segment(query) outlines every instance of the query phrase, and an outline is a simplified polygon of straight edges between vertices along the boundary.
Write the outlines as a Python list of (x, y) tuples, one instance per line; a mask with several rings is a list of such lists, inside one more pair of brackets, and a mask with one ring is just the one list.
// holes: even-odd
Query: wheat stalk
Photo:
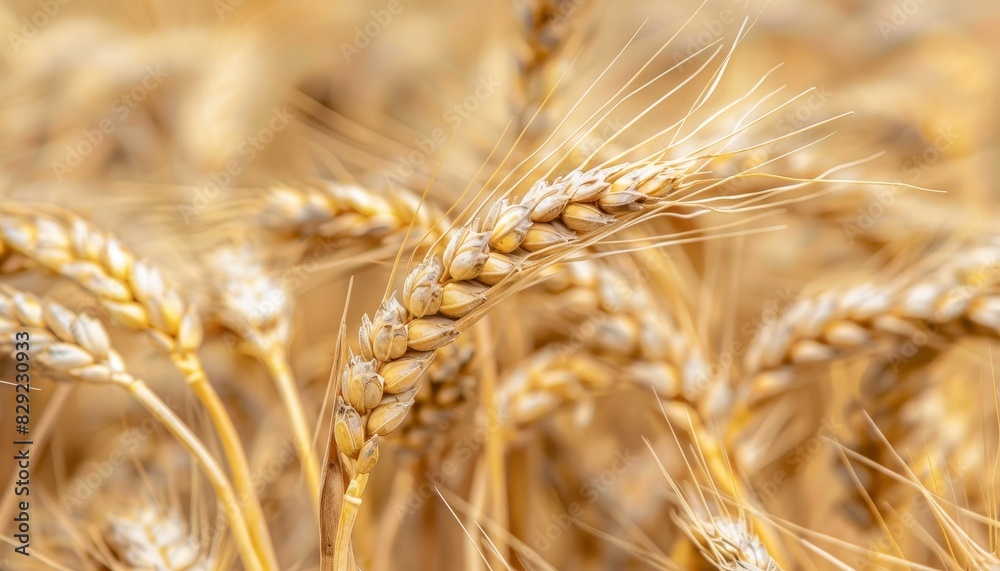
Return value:
[(214, 252), (210, 263), (220, 268), (221, 280), (218, 286), (220, 301), (218, 312), (223, 322), (241, 337), (236, 347), (263, 363), (274, 380), (292, 425), (297, 454), (301, 461), (311, 499), (318, 509), (320, 493), (320, 474), (319, 463), (312, 445), (312, 434), (299, 391), (288, 361), (288, 346), (290, 339), (292, 296), (281, 281), (259, 262), (259, 254), (245, 243), (240, 246), (221, 248)]
[(202, 327), (195, 308), (187, 305), (179, 293), (169, 287), (156, 267), (136, 257), (115, 238), (65, 210), (48, 205), (46, 213), (8, 202), (0, 204), (0, 238), (8, 247), (36, 261), (46, 268), (74, 281), (95, 295), (102, 306), (116, 322), (128, 328), (145, 332), (153, 339), (156, 346), (168, 354), (183, 375), (194, 393), (206, 408), (222, 443), (237, 491), (246, 502), (247, 517), (255, 543), (272, 567), (276, 565), (267, 525), (251, 480), (249, 468), (238, 434), (218, 395), (209, 382), (196, 352), (202, 340)]
[(194, 457), (216, 492), (239, 548), (244, 563), (249, 569), (264, 570), (236, 495), (224, 472), (201, 441), (175, 413), (142, 381), (127, 374), (122, 357), (111, 348), (107, 333), (99, 321), (84, 314), (76, 314), (54, 302), (42, 301), (31, 294), (0, 285), (0, 343), (9, 348), (13, 346), (18, 332), (27, 328), (32, 348), (31, 353), (51, 374), (80, 382), (109, 384), (123, 388), (144, 407), (176, 437)]
[(162, 510), (155, 506), (144, 505), (106, 515), (106, 539), (126, 565), (133, 569), (151, 569), (155, 571), (211, 571), (214, 567), (212, 560), (201, 552), (197, 541), (187, 532), (187, 527), (179, 514)]

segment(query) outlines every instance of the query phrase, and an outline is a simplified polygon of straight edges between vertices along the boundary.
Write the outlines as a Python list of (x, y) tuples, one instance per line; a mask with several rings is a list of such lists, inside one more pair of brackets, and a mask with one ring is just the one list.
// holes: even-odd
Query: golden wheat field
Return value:
[(628, 570), (1000, 570), (1000, 116), (1000, 4), (995, 0), (440, 0), (4, 0), (0, 13), (0, 569), (81, 571)]

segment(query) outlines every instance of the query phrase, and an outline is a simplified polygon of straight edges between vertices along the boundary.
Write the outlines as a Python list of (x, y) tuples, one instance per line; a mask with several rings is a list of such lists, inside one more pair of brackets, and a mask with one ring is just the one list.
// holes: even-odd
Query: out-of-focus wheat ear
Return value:
[(211, 571), (215, 564), (200, 548), (198, 542), (190, 533), (182, 517), (177, 513), (161, 509), (154, 505), (142, 505), (106, 515), (105, 536), (108, 543), (115, 551), (123, 563), (134, 569), (152, 569), (156, 571)]
[(780, 571), (780, 567), (748, 525), (747, 521), (725, 517), (708, 517), (697, 521), (678, 516), (677, 521), (680, 526), (700, 549), (703, 556), (723, 571), (740, 571), (746, 569), (753, 569), (763, 571)]
[(431, 364), (418, 383), (419, 387), (414, 396), (414, 402), (411, 412), (407, 415), (398, 429), (400, 443), (409, 450), (433, 464), (435, 458), (443, 454), (448, 442), (447, 437), (450, 431), (470, 412), (471, 404), (475, 402), (477, 362), (474, 346), (468, 335), (462, 335), (454, 343), (436, 350)]
[(260, 361), (268, 370), (278, 390), (292, 426), (296, 450), (301, 462), (310, 497), (315, 507), (319, 509), (320, 487), (320, 473), (319, 462), (312, 444), (312, 432), (298, 388), (288, 360), (288, 346), (291, 338), (292, 294), (278, 276), (263, 264), (260, 253), (247, 243), (219, 248), (213, 252), (208, 262), (220, 277), (216, 286), (218, 302), (217, 313), (223, 322), (237, 337), (236, 348)]
[(566, 54), (582, 20), (590, 2), (586, 0), (518, 0), (513, 3), (516, 22), (515, 50), (516, 68), (511, 95), (511, 106), (515, 119), (514, 132), (521, 134), (523, 140), (532, 140), (551, 129), (553, 101), (551, 97), (559, 79), (565, 71)]
[(158, 348), (167, 353), (183, 375), (194, 393), (205, 407), (222, 443), (237, 491), (244, 501), (254, 543), (273, 568), (277, 565), (267, 525), (251, 479), (249, 467), (239, 436), (221, 400), (209, 381), (197, 353), (202, 341), (202, 325), (196, 309), (168, 284), (156, 266), (135, 256), (116, 238), (68, 211), (51, 205), (36, 209), (7, 201), (0, 205), (0, 239), (11, 249), (37, 262), (44, 267), (75, 282), (92, 293), (114, 321), (127, 328), (147, 333)]
[(866, 350), (878, 349), (893, 363), (904, 362), (912, 356), (908, 346), (921, 347), (936, 339), (951, 340), (978, 335), (995, 337), (1000, 334), (1000, 295), (996, 292), (1000, 279), (1000, 237), (988, 236), (979, 243), (954, 252), (944, 264), (913, 268), (909, 275), (893, 281), (873, 279), (829, 293), (800, 298), (779, 318), (766, 324), (751, 342), (743, 363), (743, 379), (737, 388), (738, 400), (747, 403), (744, 409), (786, 390), (790, 385), (797, 368), (824, 363)]
[(240, 550), (244, 565), (253, 570), (272, 569), (262, 559), (253, 541), (237, 495), (222, 469), (202, 442), (178, 416), (142, 381), (128, 374), (121, 356), (111, 348), (107, 332), (99, 321), (84, 314), (77, 314), (56, 303), (43, 301), (28, 293), (0, 285), (0, 346), (8, 350), (15, 346), (18, 331), (28, 330), (32, 352), (47, 374), (72, 381), (116, 385), (126, 390), (184, 445), (198, 463), (217, 495)]
[(420, 201), (420, 196), (401, 188), (376, 191), (358, 185), (316, 180), (293, 186), (285, 185), (269, 187), (260, 193), (262, 202), (255, 213), (263, 227), (278, 233), (302, 238), (315, 237), (331, 240), (362, 239), (380, 240), (405, 230), (412, 224), (416, 232), (421, 234), (436, 227), (435, 214), (431, 206)]

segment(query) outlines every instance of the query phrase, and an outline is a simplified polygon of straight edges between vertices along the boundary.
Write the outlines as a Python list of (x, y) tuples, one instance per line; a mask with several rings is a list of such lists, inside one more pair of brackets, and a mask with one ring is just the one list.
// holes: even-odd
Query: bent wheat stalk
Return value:
[(47, 206), (44, 212), (9, 202), (0, 203), (0, 240), (13, 250), (36, 261), (44, 267), (74, 281), (93, 294), (116, 322), (130, 329), (146, 332), (158, 348), (167, 353), (183, 375), (196, 396), (206, 408), (222, 443), (239, 497), (244, 498), (246, 515), (254, 542), (270, 568), (277, 566), (266, 522), (251, 480), (249, 466), (238, 434), (218, 395), (208, 380), (196, 351), (202, 340), (201, 324), (195, 308), (187, 305), (178, 292), (169, 287), (156, 267), (136, 257), (118, 240), (69, 212), (53, 206)]
[(40, 300), (33, 295), (0, 285), (0, 346), (10, 349), (19, 340), (16, 333), (28, 329), (32, 352), (49, 373), (80, 382), (115, 385), (124, 389), (174, 435), (195, 459), (216, 493), (227, 518), (244, 564), (249, 570), (261, 571), (265, 568), (253, 542), (237, 496), (224, 472), (201, 441), (179, 417), (142, 381), (127, 374), (122, 357), (111, 348), (107, 333), (99, 321), (84, 314), (77, 314), (56, 303)]

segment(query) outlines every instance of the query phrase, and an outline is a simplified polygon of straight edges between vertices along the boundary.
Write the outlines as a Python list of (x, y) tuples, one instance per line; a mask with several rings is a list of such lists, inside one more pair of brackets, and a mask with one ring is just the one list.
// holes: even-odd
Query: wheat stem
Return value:
[(304, 408), (299, 391), (284, 351), (276, 349), (264, 357), (263, 361), (270, 373), (278, 390), (290, 419), (297, 453), (303, 464), (303, 469), (311, 500), (318, 511), (319, 506), (320, 488), (320, 475), (319, 462), (312, 445), (312, 432), (305, 417)]

